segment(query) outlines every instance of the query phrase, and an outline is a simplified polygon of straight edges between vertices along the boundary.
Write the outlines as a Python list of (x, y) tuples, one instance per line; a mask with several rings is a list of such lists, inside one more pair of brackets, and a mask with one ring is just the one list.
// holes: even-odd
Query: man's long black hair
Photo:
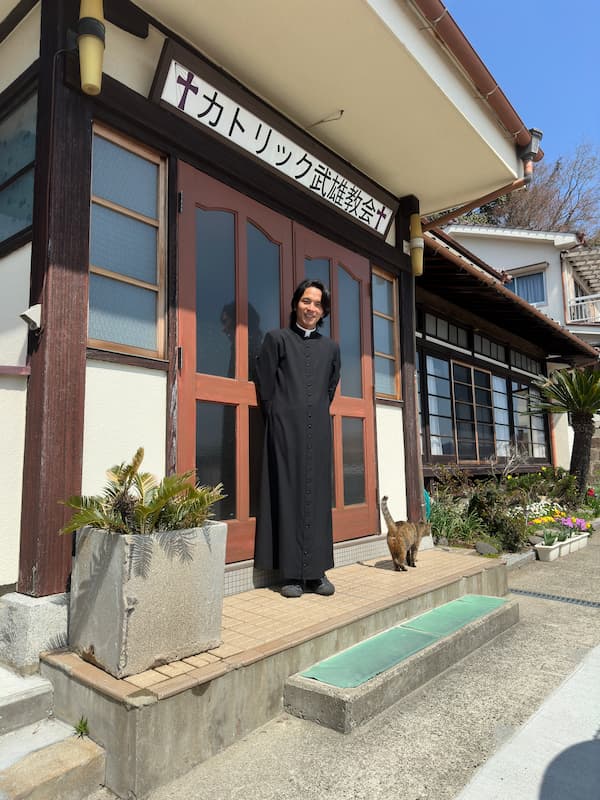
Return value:
[(306, 289), (313, 287), (320, 290), (322, 294), (321, 302), (324, 313), (317, 323), (317, 328), (323, 324), (323, 319), (329, 315), (331, 307), (331, 298), (329, 290), (321, 281), (312, 279), (306, 279), (299, 284), (294, 293), (292, 299), (291, 304), (290, 325), (296, 324), (296, 312), (297, 306)]

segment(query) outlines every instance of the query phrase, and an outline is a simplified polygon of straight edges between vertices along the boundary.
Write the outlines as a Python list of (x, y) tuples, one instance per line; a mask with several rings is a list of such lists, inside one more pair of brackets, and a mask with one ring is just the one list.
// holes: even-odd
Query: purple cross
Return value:
[(383, 207), (377, 211), (376, 214), (378, 215), (379, 219), (377, 220), (376, 229), (378, 229), (380, 224), (383, 220), (387, 218), (387, 214), (384, 212), (384, 208)]
[(186, 79), (179, 75), (176, 82), (184, 86), (184, 90), (181, 98), (177, 107), (181, 110), (185, 110), (185, 104), (188, 92), (192, 92), (194, 94), (198, 94), (198, 87), (193, 85), (194, 74), (188, 71)]

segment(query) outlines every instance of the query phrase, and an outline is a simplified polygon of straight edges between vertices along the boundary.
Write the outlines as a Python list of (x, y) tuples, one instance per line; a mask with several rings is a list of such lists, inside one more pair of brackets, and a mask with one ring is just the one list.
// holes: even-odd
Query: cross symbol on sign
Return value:
[(187, 95), (190, 91), (194, 94), (198, 94), (198, 87), (193, 84), (194, 74), (188, 71), (186, 79), (179, 75), (176, 82), (184, 86), (184, 90), (181, 98), (177, 106), (180, 110), (184, 110), (186, 101)]
[(383, 207), (376, 212), (379, 218), (376, 225), (376, 229), (378, 229), (381, 222), (387, 218), (387, 214), (385, 212)]

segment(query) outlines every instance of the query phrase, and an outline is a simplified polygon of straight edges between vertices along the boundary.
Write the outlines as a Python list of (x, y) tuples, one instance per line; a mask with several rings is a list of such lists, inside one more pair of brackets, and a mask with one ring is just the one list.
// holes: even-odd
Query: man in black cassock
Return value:
[(330, 406), (339, 380), (340, 356), (338, 343), (316, 331), (330, 311), (330, 294), (322, 283), (315, 280), (305, 280), (297, 288), (292, 299), (291, 327), (267, 332), (257, 360), (256, 379), (261, 406), (265, 417), (265, 433), (260, 498), (255, 547), (255, 566), (266, 569), (279, 569), (283, 580), (281, 592), (284, 597), (300, 597), (305, 589), (329, 596), (336, 591), (324, 572), (333, 566), (332, 505), (332, 455)]

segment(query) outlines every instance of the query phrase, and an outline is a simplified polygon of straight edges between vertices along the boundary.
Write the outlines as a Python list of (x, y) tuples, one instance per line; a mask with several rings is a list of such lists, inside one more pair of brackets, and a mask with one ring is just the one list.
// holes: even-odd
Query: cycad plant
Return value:
[(574, 432), (574, 437), (569, 472), (577, 477), (577, 490), (579, 497), (583, 497), (586, 491), (590, 466), (591, 446), (594, 430), (594, 415), (600, 412), (600, 371), (589, 367), (582, 369), (568, 369), (555, 371), (545, 380), (537, 383), (542, 396), (541, 400), (532, 404), (532, 412), (545, 411), (556, 414), (567, 413), (571, 414), (571, 422)]
[(139, 471), (145, 451), (140, 447), (130, 462), (117, 465), (107, 471), (108, 482), (99, 496), (74, 496), (63, 502), (75, 511), (73, 518), (60, 530), (61, 534), (71, 533), (85, 526), (123, 534), (147, 534), (157, 531), (177, 530), (200, 527), (212, 516), (212, 506), (224, 498), (222, 483), (214, 487), (202, 486), (193, 481), (194, 471), (167, 476), (159, 482), (149, 473)]

